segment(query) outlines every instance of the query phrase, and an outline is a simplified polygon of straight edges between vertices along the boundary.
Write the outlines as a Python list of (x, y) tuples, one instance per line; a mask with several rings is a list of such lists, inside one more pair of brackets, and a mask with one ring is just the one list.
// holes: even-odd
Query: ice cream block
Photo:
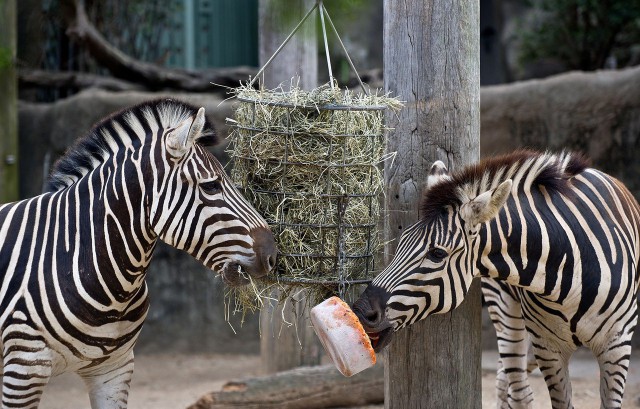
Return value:
[(345, 376), (351, 376), (372, 366), (376, 363), (376, 356), (369, 338), (357, 317), (348, 305), (338, 297), (334, 296), (313, 307), (310, 312), (311, 320), (315, 331), (332, 361), (340, 372)]

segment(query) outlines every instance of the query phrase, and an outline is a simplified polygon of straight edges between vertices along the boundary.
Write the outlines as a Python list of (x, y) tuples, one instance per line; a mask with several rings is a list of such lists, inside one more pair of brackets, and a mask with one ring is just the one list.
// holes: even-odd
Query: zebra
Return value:
[(504, 316), (496, 317), (504, 393), (500, 394), (499, 408), (531, 408), (531, 392), (526, 377), (528, 341), (516, 343), (528, 334), (537, 363), (545, 378), (553, 408), (573, 408), (567, 360), (580, 345), (592, 350), (600, 366), (601, 408), (620, 408), (630, 359), (632, 335), (637, 322), (637, 299), (640, 252), (640, 206), (623, 184), (612, 177), (590, 167), (587, 159), (579, 154), (568, 152), (557, 153), (522, 150), (505, 155), (489, 158), (449, 175), (444, 164), (438, 160), (430, 170), (419, 220), (403, 232), (392, 260), (364, 291), (352, 306), (377, 351), (388, 345), (394, 332), (432, 314), (449, 312), (461, 303), (474, 277), (481, 277), (492, 300)]
[(0, 331), (3, 356), (2, 408), (37, 408), (44, 389), (51, 377), (66, 372), (76, 372), (86, 382), (92, 409), (126, 409), (134, 362), (133, 349), (148, 311), (149, 301), (145, 277), (158, 239), (186, 252), (220, 275), (226, 284), (233, 286), (246, 284), (251, 278), (263, 276), (274, 268), (276, 253), (274, 238), (265, 221), (234, 187), (221, 165), (205, 147), (217, 141), (212, 126), (205, 117), (205, 110), (176, 100), (162, 99), (133, 106), (101, 121), (86, 136), (79, 139), (52, 168), (45, 194), (0, 206), (0, 260), (2, 279), (0, 290)]

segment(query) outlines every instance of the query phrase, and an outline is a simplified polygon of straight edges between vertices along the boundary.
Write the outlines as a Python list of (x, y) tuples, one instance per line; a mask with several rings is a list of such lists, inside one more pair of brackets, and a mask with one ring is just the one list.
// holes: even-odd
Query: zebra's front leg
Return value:
[(93, 373), (79, 373), (87, 386), (89, 394), (92, 409), (126, 409), (128, 400), (129, 392), (134, 366), (134, 361), (133, 352), (131, 352), (116, 364), (105, 367), (101, 367)]
[(513, 288), (504, 282), (482, 277), (482, 288), (484, 299), (486, 304), (497, 335), (499, 356), (496, 382), (497, 402), (497, 409), (528, 409), (532, 407), (533, 399), (533, 393), (530, 386), (527, 371), (529, 342), (518, 296)]
[(553, 409), (573, 409), (572, 398), (572, 389), (569, 375), (568, 366), (569, 359), (574, 351), (562, 351), (553, 347), (544, 347), (538, 344), (536, 339), (533, 344), (537, 362), (540, 369), (543, 375), (550, 395), (551, 404)]
[(630, 339), (618, 339), (616, 343), (608, 346), (607, 350), (600, 352), (595, 351), (600, 370), (600, 387), (601, 409), (620, 409), (622, 406), (623, 397), (630, 360), (631, 348)]
[(52, 364), (50, 359), (43, 354), (43, 351), (29, 351), (17, 346), (13, 348), (10, 346), (4, 348), (4, 370), (2, 378), (2, 409), (9, 409), (19, 408), (24, 409), (34, 409), (38, 407), (43, 392), (52, 374)]

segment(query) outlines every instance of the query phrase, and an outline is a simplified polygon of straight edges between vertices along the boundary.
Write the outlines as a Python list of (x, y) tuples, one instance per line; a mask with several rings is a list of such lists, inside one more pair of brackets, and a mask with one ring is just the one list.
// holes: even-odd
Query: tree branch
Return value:
[(142, 84), (150, 90), (156, 90), (170, 88), (196, 92), (211, 91), (213, 86), (211, 83), (234, 87), (238, 85), (241, 80), (246, 80), (257, 71), (253, 68), (243, 67), (228, 69), (222, 69), (191, 71), (186, 70), (166, 68), (150, 63), (137, 60), (125, 54), (109, 43), (88, 19), (82, 0), (65, 0), (65, 6), (68, 11), (65, 15), (67, 26), (67, 35), (74, 41), (83, 46), (98, 63), (108, 69), (113, 76), (127, 81)]

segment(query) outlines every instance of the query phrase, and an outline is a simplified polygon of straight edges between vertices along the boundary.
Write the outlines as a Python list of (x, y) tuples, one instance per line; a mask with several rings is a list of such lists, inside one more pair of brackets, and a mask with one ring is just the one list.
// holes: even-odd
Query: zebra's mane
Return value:
[(513, 189), (529, 189), (536, 186), (542, 186), (548, 191), (567, 193), (569, 189), (568, 180), (572, 177), (586, 169), (589, 165), (589, 160), (581, 154), (565, 152), (559, 154), (543, 153), (530, 150), (519, 150), (509, 154), (488, 158), (453, 173), (450, 179), (437, 183), (426, 191), (421, 204), (421, 217), (428, 220), (438, 216), (449, 206), (460, 206), (465, 198), (473, 198), (503, 181), (509, 179), (514, 179), (514, 175), (523, 175), (515, 180)]
[[(102, 120), (95, 125), (87, 135), (78, 139), (54, 165), (47, 181), (46, 190), (51, 192), (61, 190), (71, 185), (83, 177), (122, 149), (140, 146), (145, 140), (150, 128), (149, 123), (158, 125), (162, 128), (174, 127), (197, 113), (198, 109), (194, 106), (184, 102), (171, 99), (159, 99), (145, 102), (125, 109)], [(196, 142), (205, 146), (216, 144), (217, 140), (214, 129), (210, 122), (206, 120), (203, 132)]]

